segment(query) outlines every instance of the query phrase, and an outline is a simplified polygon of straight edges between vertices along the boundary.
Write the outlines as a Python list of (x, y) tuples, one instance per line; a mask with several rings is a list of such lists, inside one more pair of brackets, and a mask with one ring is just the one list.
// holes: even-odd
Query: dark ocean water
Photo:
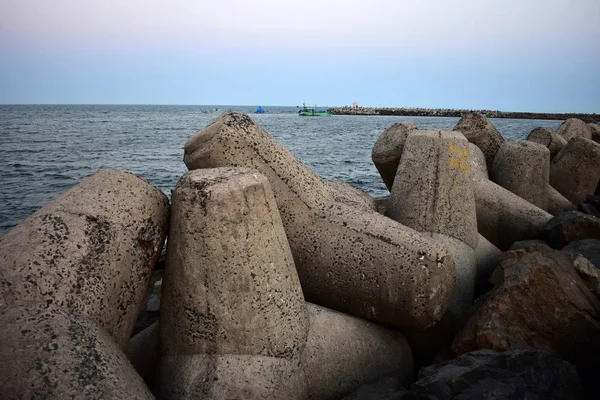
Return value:
[[(257, 107), (217, 106), (29, 105), (0, 106), (0, 235), (69, 188), (100, 169), (125, 170), (141, 176), (168, 194), (186, 168), (182, 160), (184, 143), (196, 131), (227, 110), (252, 113)], [(298, 117), (296, 107), (264, 107), (268, 113), (250, 115), (300, 159), (325, 179), (341, 179), (375, 196), (388, 194), (370, 158), (371, 148), (382, 131), (397, 121), (404, 120), (412, 121), (420, 128), (452, 129), (459, 118), (362, 116)], [(524, 138), (531, 129), (540, 126), (556, 129), (561, 121), (493, 119), (492, 122), (505, 138)]]

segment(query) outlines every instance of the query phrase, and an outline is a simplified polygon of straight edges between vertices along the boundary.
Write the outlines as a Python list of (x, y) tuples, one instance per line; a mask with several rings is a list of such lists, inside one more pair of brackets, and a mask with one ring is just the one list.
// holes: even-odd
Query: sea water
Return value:
[[(102, 169), (113, 169), (129, 171), (146, 179), (169, 195), (179, 177), (187, 170), (183, 162), (183, 145), (188, 138), (226, 110), (246, 112), (302, 161), (326, 180), (336, 179), (345, 181), (375, 196), (385, 196), (388, 192), (371, 160), (371, 150), (380, 133), (397, 121), (408, 120), (423, 129), (453, 129), (459, 118), (376, 116), (301, 117), (297, 115), (298, 107), (271, 107), (262, 105), (267, 112), (263, 114), (253, 114), (257, 107), (230, 106), (87, 105), (0, 105), (0, 235), (86, 177)], [(491, 119), (494, 125), (505, 138), (523, 138), (535, 127), (557, 128), (561, 121), (501, 119)]]

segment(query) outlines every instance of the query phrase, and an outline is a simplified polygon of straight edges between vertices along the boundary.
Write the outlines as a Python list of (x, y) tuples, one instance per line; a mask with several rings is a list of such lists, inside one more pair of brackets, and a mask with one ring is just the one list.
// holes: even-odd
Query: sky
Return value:
[(71, 104), (298, 105), (304, 101), (321, 106), (349, 105), (355, 101), (364, 106), (488, 109), (510, 111), (600, 113), (600, 0), (342, 0), (222, 0), (218, 1), (196, 0), (0, 0), (0, 104)]

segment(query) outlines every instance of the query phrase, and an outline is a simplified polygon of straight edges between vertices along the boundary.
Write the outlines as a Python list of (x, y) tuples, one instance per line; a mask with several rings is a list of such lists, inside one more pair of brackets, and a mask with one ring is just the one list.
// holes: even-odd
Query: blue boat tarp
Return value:
[(256, 113), (265, 113), (265, 111), (260, 105), (255, 112)]

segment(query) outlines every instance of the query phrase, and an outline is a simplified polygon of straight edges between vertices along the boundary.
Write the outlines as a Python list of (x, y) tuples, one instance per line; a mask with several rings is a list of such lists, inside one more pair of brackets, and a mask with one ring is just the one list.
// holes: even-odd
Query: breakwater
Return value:
[[(593, 194), (600, 194), (600, 126), (568, 119), (555, 130), (536, 128), (523, 140), (505, 140), (488, 119), (478, 113), (464, 116), (452, 130), (421, 129), (415, 124), (399, 120), (381, 133), (371, 150), (371, 158), (391, 195), (376, 199), (344, 182), (325, 181), (245, 113), (226, 112), (188, 138), (183, 148), (184, 173), (173, 188), (171, 200), (145, 180), (123, 171), (102, 171), (92, 175), (0, 237), (0, 392), (9, 398), (142, 399), (248, 398), (293, 399), (431, 398), (450, 399), (481, 392), (531, 393), (536, 398), (578, 399), (598, 397), (595, 371), (600, 367), (600, 311), (597, 252), (600, 248), (600, 224)], [(450, 395), (438, 396), (439, 388), (449, 387)], [(164, 259), (160, 251), (169, 237)]]
[(494, 110), (478, 110), (456, 109), (439, 109), (417, 108), (390, 108), (386, 107), (382, 108), (362, 107), (355, 108), (346, 106), (330, 109), (333, 115), (351, 115), (398, 116), (461, 117), (469, 113), (477, 112), (489, 118), (533, 119), (558, 120), (565, 120), (571, 118), (577, 118), (589, 122), (600, 121), (600, 114), (568, 113), (543, 113), (521, 112), (510, 112)]

